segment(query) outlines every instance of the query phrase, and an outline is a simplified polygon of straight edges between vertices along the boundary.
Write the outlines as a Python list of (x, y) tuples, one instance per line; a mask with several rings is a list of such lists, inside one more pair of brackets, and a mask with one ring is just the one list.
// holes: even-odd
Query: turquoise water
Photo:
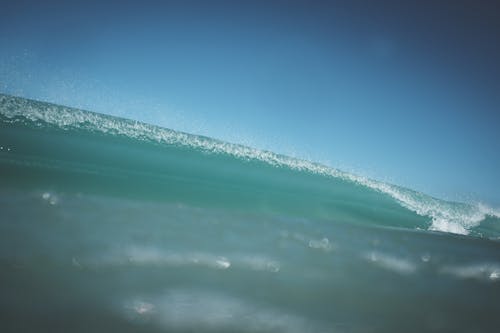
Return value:
[(36, 331), (267, 332), (480, 332), (497, 330), (500, 292), (500, 213), (486, 205), (446, 202), (412, 190), (346, 173), (326, 166), (265, 151), (165, 129), (138, 122), (0, 94), (0, 250), (1, 276), (0, 323), (3, 332)]

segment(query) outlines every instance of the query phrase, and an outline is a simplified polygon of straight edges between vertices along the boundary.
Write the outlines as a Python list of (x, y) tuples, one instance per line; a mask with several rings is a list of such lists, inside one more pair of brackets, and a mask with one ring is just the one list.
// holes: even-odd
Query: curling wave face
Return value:
[[(294, 191), (296, 198), (304, 209), (311, 210), (322, 217), (360, 222), (371, 222), (394, 226), (473, 235), (494, 238), (498, 237), (500, 212), (481, 204), (469, 204), (444, 201), (409, 189), (341, 171), (327, 166), (270, 152), (200, 136), (183, 133), (139, 122), (31, 100), (4, 95), (0, 95), (0, 118), (3, 129), (2, 140), (4, 148), (0, 151), (4, 165), (19, 163), (40, 169), (71, 168), (63, 162), (73, 162), (72, 167), (88, 168), (92, 163), (102, 175), (107, 167), (109, 172), (119, 167), (123, 173), (132, 172), (134, 177), (138, 177), (139, 167), (130, 163), (138, 158), (153, 158), (161, 153), (181, 158), (190, 158), (183, 163), (193, 163), (187, 166), (178, 161), (159, 159), (151, 177), (187, 178), (192, 177), (204, 183), (221, 180), (221, 168), (232, 168), (216, 188), (212, 188), (207, 192), (227, 191), (236, 184), (243, 191), (263, 191), (260, 195), (247, 195), (247, 206), (254, 204), (249, 197), (273, 209), (273, 199), (266, 198), (265, 190)], [(68, 156), (54, 154), (65, 141), (71, 141), (73, 137), (80, 140), (77, 144), (84, 150), (100, 148), (87, 158), (68, 160)], [(120, 145), (119, 140), (130, 148), (128, 152), (123, 152), (112, 161), (99, 166), (101, 155), (106, 153), (104, 147), (114, 150), (112, 145)], [(18, 128), (29, 131), (34, 141), (28, 144), (51, 142), (53, 146), (44, 145), (35, 151), (23, 151), (26, 137), (21, 144), (17, 137), (25, 133)], [(148, 146), (152, 156), (134, 156), (135, 150), (140, 143)], [(317, 199), (324, 204), (319, 205), (306, 198), (310, 194), (324, 196)], [(413, 216), (394, 208), (394, 203), (418, 216)], [(259, 187), (259, 181), (272, 182), (277, 174), (279, 181)], [(206, 169), (194, 170), (195, 164), (206, 164)], [(237, 176), (247, 180), (255, 180), (257, 185), (243, 182)], [(102, 147), (95, 144), (97, 139), (108, 143)], [(60, 161), (60, 165), (48, 162), (47, 157)], [(314, 178), (313, 184), (303, 185), (308, 178)], [(287, 198), (282, 198), (280, 208), (285, 208)], [(284, 186), (282, 178), (292, 175), (287, 181), (288, 185)], [(194, 172), (188, 174), (182, 169), (186, 166)], [(81, 136), (86, 136), (86, 142), (81, 142)], [(325, 184), (331, 185), (331, 190), (325, 189)], [(49, 149), (50, 153), (44, 153), (43, 149)], [(161, 170), (165, 165), (168, 172)], [(324, 184), (316, 187), (318, 181)], [(119, 150), (127, 150), (121, 145)], [(394, 221), (399, 218), (407, 220)]]

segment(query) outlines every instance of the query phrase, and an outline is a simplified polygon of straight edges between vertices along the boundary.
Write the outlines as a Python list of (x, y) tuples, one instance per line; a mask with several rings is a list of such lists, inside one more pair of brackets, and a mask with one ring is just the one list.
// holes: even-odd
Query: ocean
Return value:
[(344, 172), (321, 164), (121, 118), (0, 94), (0, 332), (421, 332), (496, 332), (500, 325), (500, 212), (483, 204), (444, 201), (413, 190)]

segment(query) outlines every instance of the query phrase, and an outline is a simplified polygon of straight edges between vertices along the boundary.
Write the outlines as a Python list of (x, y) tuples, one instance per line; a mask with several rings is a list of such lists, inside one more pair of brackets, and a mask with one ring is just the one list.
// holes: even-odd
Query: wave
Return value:
[[(329, 219), (354, 220), (392, 226), (495, 238), (500, 235), (499, 221), (500, 211), (479, 203), (460, 203), (441, 200), (413, 190), (349, 173), (318, 163), (201, 136), (184, 133), (140, 122), (43, 102), (0, 94), (0, 121), (3, 130), (2, 139), (5, 143), (0, 151), (3, 165), (21, 165), (46, 169), (70, 169), (111, 175), (115, 177), (126, 169), (127, 176), (145, 178), (183, 178), (182, 188), (188, 193), (187, 184), (195, 179), (197, 183), (191, 189), (200, 188), (200, 183), (211, 183), (211, 188), (197, 198), (202, 201), (201, 196), (210, 196), (216, 191), (216, 198), (232, 200), (231, 196), (225, 197), (223, 193), (234, 187), (248, 194), (241, 197), (250, 206), (290, 206), (303, 204), (302, 212), (313, 209), (319, 217)], [(134, 166), (124, 167), (122, 161), (105, 161), (108, 157), (99, 142), (108, 142), (125, 139), (117, 146), (144, 144), (148, 147), (128, 151), (127, 163)], [(93, 154), (92, 158), (68, 157), (71, 147), (58, 148), (71, 137), (82, 139), (78, 147)], [(29, 147), (40, 141), (44, 142), (42, 153), (31, 150), (22, 151), (16, 147)], [(169, 153), (168, 166), (164, 162), (156, 165), (154, 158), (164, 158)], [(146, 168), (136, 158), (142, 154), (148, 163)], [(150, 152), (156, 149), (164, 149), (163, 153), (159, 152), (145, 156), (145, 150)], [(183, 191), (174, 191), (171, 198)], [(217, 169), (227, 169), (225, 173)]]

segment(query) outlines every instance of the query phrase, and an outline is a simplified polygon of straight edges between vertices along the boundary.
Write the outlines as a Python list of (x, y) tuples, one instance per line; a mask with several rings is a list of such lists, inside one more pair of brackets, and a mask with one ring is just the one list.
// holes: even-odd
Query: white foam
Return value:
[(429, 253), (425, 253), (421, 255), (421, 258), (420, 256), (421, 261), (426, 263), (430, 261), (432, 257), (431, 256)]
[(50, 205), (54, 205), (58, 204), (59, 200), (58, 196), (57, 196), (54, 194), (49, 192), (45, 192), (41, 195), (43, 200), (47, 201)]
[(460, 234), (464, 235), (468, 234), (468, 231), (464, 226), (457, 223), (453, 221), (447, 220), (443, 218), (434, 218), (432, 222), (432, 224), (429, 228), (429, 230), (436, 231), (447, 232), (456, 234)]
[(276, 260), (257, 254), (242, 253), (236, 254), (232, 254), (228, 257), (205, 252), (180, 252), (168, 251), (153, 247), (148, 247), (132, 246), (123, 250), (118, 250), (109, 254), (94, 261), (94, 265), (109, 266), (137, 265), (174, 267), (185, 266), (197, 266), (215, 269), (226, 270), (232, 268), (244, 269), (258, 271), (265, 271), (273, 273), (278, 273), (281, 268), (281, 264)]
[(395, 272), (399, 274), (406, 275), (412, 274), (416, 272), (417, 268), (416, 264), (406, 259), (396, 257), (378, 252), (372, 251), (363, 255), (363, 258), (368, 261), (379, 267)]
[(140, 315), (143, 315), (151, 313), (154, 309), (155, 307), (153, 304), (146, 302), (138, 300), (135, 301), (131, 303), (131, 309), (135, 312)]
[[(221, 269), (227, 269), (231, 266), (231, 262), (227, 258), (208, 253), (199, 252), (189, 253), (180, 253), (164, 251), (156, 248), (148, 247), (130, 247), (125, 251), (125, 255), (128, 259), (128, 263), (131, 263), (141, 265), (162, 265), (171, 266), (194, 265), (205, 266), (205, 267)], [(117, 259), (123, 257), (118, 255)], [(114, 262), (120, 262), (118, 260)]]
[(226, 258), (224, 257), (220, 257), (216, 259), (215, 262), (219, 268), (224, 269), (226, 269), (230, 267), (231, 265), (230, 261)]
[(500, 212), (481, 204), (458, 204), (437, 199), (415, 191), (341, 171), (324, 165), (300, 159), (293, 158), (267, 151), (252, 148), (205, 137), (175, 131), (131, 120), (123, 119), (51, 104), (44, 104), (24, 99), (12, 97), (0, 94), (0, 113), (14, 121), (15, 117), (21, 116), (33, 121), (43, 121), (64, 129), (79, 128), (83, 127), (103, 133), (122, 135), (140, 140), (146, 140), (160, 143), (190, 147), (217, 154), (228, 154), (246, 160), (258, 160), (274, 166), (287, 167), (295, 170), (304, 171), (354, 182), (388, 195), (394, 199), (402, 206), (420, 215), (431, 218), (430, 230), (440, 231), (461, 234), (468, 234), (470, 229), (476, 226), (488, 216), (500, 218)]
[(211, 330), (237, 331), (242, 329), (246, 331), (271, 332), (298, 332), (302, 333), (311, 332), (326, 332), (318, 324), (304, 318), (268, 307), (256, 304), (234, 297), (212, 291), (175, 289), (167, 291), (164, 295), (154, 297), (151, 302), (146, 302), (141, 299), (135, 299), (130, 302), (126, 302), (125, 307), (127, 317), (134, 319), (142, 319), (130, 315), (131, 311), (136, 314), (142, 315), (141, 311), (149, 315), (153, 323), (166, 330), (186, 330), (190, 331)]
[(280, 272), (281, 266), (279, 262), (275, 260), (270, 259), (264, 256), (256, 255), (251, 255), (245, 254), (241, 255), (235, 256), (233, 260), (235, 267), (241, 267), (247, 269), (258, 271), (265, 271), (275, 273)]
[(310, 240), (308, 244), (309, 247), (315, 249), (319, 249), (324, 251), (327, 252), (331, 251), (333, 247), (331, 242), (330, 242), (328, 238), (325, 237), (319, 240), (315, 239)]
[(462, 265), (450, 266), (446, 266), (442, 267), (440, 271), (441, 273), (451, 275), (457, 278), (466, 279), (475, 279), (483, 281), (490, 281), (495, 282), (500, 281), (500, 263), (481, 263), (479, 264)]

